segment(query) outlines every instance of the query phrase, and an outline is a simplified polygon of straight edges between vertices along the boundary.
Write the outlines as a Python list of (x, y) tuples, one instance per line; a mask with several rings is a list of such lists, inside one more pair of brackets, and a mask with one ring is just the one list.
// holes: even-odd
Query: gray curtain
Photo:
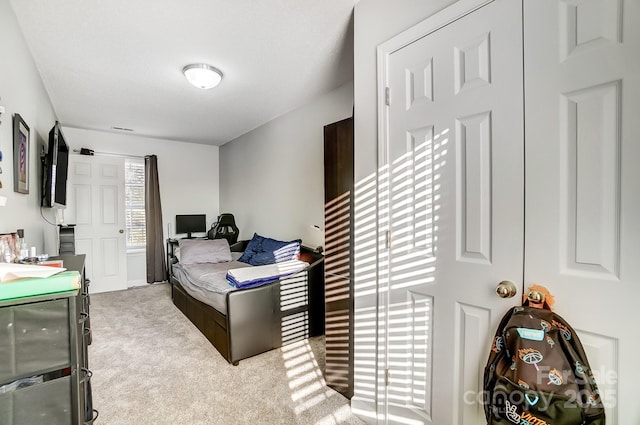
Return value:
[(162, 215), (156, 155), (145, 156), (145, 204), (146, 226), (146, 250), (147, 282), (150, 283), (166, 281), (166, 264), (163, 239), (163, 230)]

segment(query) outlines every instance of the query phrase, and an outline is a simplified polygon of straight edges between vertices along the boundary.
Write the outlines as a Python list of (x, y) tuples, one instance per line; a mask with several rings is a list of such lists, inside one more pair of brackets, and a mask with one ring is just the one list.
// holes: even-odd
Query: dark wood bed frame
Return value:
[[(295, 275), (260, 287), (227, 292), (227, 315), (223, 314), (212, 307), (192, 297), (172, 274), (172, 265), (177, 261), (170, 252), (169, 269), (173, 303), (204, 335), (229, 363), (236, 365), (241, 360), (305, 338), (324, 334), (324, 267), (322, 255), (303, 246), (301, 250), (301, 259), (310, 264), (305, 270)], [(231, 246), (231, 251), (242, 252), (249, 241), (242, 241)]]

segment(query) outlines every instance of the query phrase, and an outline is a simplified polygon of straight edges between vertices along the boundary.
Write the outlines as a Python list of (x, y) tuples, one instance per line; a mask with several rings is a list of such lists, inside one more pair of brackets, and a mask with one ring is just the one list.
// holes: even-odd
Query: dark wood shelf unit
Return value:
[(353, 308), (353, 220), (354, 198), (354, 155), (353, 118), (349, 118), (324, 127), (325, 242), (325, 324), (326, 356), (325, 379), (328, 385), (349, 398), (353, 397), (353, 331), (354, 327)]

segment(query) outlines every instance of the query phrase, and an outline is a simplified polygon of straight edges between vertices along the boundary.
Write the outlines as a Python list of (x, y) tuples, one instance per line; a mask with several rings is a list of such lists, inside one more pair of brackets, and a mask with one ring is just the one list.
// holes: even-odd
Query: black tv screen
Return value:
[(191, 233), (205, 232), (207, 231), (206, 224), (206, 214), (192, 214), (190, 215), (176, 215), (176, 234), (187, 234), (187, 238), (192, 238)]
[(46, 207), (55, 207), (62, 208), (66, 207), (67, 193), (67, 184), (69, 161), (69, 148), (67, 144), (58, 122), (56, 123), (49, 133), (48, 149), (46, 154), (43, 159), (43, 180), (41, 206)]

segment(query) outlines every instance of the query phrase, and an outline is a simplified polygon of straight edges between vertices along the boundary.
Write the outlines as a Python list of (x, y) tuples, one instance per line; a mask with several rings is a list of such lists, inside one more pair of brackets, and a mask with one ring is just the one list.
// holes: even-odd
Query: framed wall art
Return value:
[(20, 193), (25, 194), (29, 194), (29, 151), (30, 129), (19, 114), (15, 114), (13, 120), (14, 177), (14, 191)]

